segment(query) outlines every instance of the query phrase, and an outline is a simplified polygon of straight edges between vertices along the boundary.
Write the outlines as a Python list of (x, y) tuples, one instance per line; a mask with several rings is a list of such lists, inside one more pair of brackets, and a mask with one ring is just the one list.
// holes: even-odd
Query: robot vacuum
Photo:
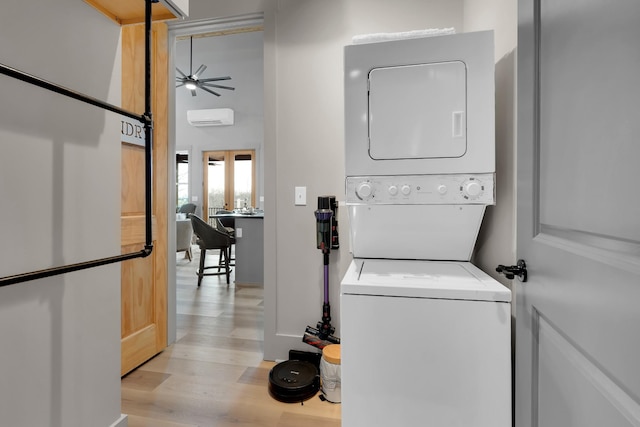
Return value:
[(269, 374), (269, 393), (276, 400), (288, 403), (304, 402), (315, 395), (319, 391), (320, 383), (320, 378), (318, 368), (311, 362), (296, 360), (289, 360), (279, 363), (272, 368)]

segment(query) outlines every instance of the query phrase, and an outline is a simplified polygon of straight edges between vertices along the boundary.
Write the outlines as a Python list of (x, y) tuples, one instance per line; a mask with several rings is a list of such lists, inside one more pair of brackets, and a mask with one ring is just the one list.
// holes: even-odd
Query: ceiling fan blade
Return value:
[(216, 96), (221, 96), (220, 94), (213, 91), (204, 86), (201, 85), (200, 88), (205, 91), (215, 95)]
[(191, 35), (190, 40), (190, 67), (189, 71), (190, 75), (193, 75), (192, 70), (193, 72), (192, 66), (193, 60), (192, 62), (193, 56), (193, 38)]
[(196, 90), (194, 89), (191, 90), (191, 95), (193, 96), (197, 96)]
[(206, 83), (201, 83), (200, 86), (202, 87), (206, 86), (207, 87), (211, 87), (223, 89), (232, 90), (236, 90), (234, 89), (236, 88), (227, 86), (212, 84), (213, 83), (208, 83), (204, 82)]
[(200, 79), (201, 82), (208, 82), (225, 80), (229, 80), (232, 78), (228, 76), (224, 76), (226, 77), (217, 77), (204, 79)]
[(180, 69), (176, 67), (176, 71), (184, 78), (188, 78), (187, 77)]
[(202, 64), (196, 71), (193, 75), (194, 78), (197, 78), (201, 73), (205, 71), (207, 67), (206, 65)]
[(185, 83), (183, 80), (181, 83), (176, 85), (176, 88), (180, 87), (185, 85)]

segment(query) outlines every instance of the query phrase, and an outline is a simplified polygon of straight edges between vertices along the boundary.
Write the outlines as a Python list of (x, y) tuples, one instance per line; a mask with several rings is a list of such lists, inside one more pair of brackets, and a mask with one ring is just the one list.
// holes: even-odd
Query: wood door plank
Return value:
[(121, 376), (128, 372), (127, 367), (132, 366), (138, 366), (157, 354), (155, 346), (157, 331), (156, 325), (152, 324), (131, 334), (122, 340), (121, 369)]

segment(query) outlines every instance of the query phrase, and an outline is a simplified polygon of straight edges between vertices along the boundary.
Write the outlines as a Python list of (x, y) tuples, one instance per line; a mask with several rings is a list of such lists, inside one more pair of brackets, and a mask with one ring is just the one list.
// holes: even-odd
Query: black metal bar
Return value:
[(145, 238), (146, 236), (145, 248), (150, 254), (153, 249), (152, 238), (152, 154), (153, 132), (153, 124), (151, 90), (151, 25), (152, 3), (159, 0), (145, 0), (145, 110), (144, 115), (145, 119), (144, 123), (145, 131)]
[(73, 264), (46, 269), (5, 277), (0, 279), (0, 287), (6, 286), (22, 282), (30, 281), (53, 276), (105, 265), (137, 258), (145, 257), (149, 255), (147, 248), (141, 251), (104, 258)]
[(32, 75), (0, 63), (0, 73), (34, 85), (49, 90), (103, 109), (129, 117), (139, 121), (144, 122), (144, 116), (129, 111), (108, 103), (73, 90)]
[(151, 108), (151, 4), (159, 0), (145, 0), (146, 5), (145, 10), (145, 111), (142, 116), (105, 102), (4, 65), (0, 63), (0, 73), (37, 86), (101, 108), (143, 122), (145, 129), (145, 231), (146, 237), (145, 247), (141, 251), (56, 267), (4, 277), (0, 277), (0, 287), (68, 273), (138, 258), (148, 257), (153, 251), (152, 236), (152, 142), (153, 122)]

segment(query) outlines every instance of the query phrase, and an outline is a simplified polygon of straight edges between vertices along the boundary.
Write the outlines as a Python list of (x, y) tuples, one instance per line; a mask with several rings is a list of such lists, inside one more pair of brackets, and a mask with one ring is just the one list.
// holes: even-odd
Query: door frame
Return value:
[[(202, 21), (191, 22), (185, 21), (181, 22), (173, 21), (168, 23), (168, 54), (169, 66), (168, 99), (168, 145), (170, 154), (175, 152), (177, 146), (176, 129), (176, 90), (174, 82), (176, 75), (174, 64), (176, 59), (176, 39), (181, 36), (202, 32), (216, 31), (221, 29), (255, 27), (266, 33), (270, 30), (265, 27), (265, 11), (253, 13), (242, 13), (227, 17), (206, 19)], [(168, 265), (168, 275), (169, 279), (167, 297), (168, 312), (167, 317), (168, 328), (167, 335), (169, 345), (177, 340), (176, 271), (175, 263), (171, 262)], [(260, 182), (256, 182), (260, 196), (257, 207), (264, 209), (265, 192), (269, 192), (269, 199), (275, 199), (275, 189), (269, 188), (265, 185), (265, 180), (271, 179), (265, 175), (273, 172), (272, 167), (268, 167), (264, 159), (266, 148), (264, 144), (254, 146), (252, 143), (249, 148), (256, 150), (257, 171), (256, 175), (261, 177)], [(169, 231), (175, 230), (175, 177), (170, 174), (168, 188), (168, 203), (167, 210), (169, 217)], [(202, 215), (205, 219), (204, 201), (196, 199), (203, 194), (194, 193), (192, 189), (196, 187), (196, 181), (201, 175), (194, 166), (190, 170), (191, 183), (190, 196), (193, 203), (200, 203), (203, 209)], [(193, 165), (197, 163), (198, 150), (193, 146), (187, 146), (180, 144), (181, 149), (189, 149)], [(170, 255), (175, 249), (175, 233), (169, 232), (168, 241)], [(272, 130), (265, 128), (263, 132), (263, 142), (269, 139), (273, 140)], [(266, 42), (266, 38), (263, 43), (266, 54), (273, 56), (273, 50)], [(175, 159), (170, 155), (168, 167), (172, 168)], [(267, 289), (267, 281), (265, 277), (265, 295), (272, 295)], [(265, 274), (270, 264), (266, 259), (264, 263)], [(265, 311), (265, 325), (271, 321), (268, 320), (269, 314)], [(265, 228), (265, 232), (275, 232), (274, 228)], [(270, 112), (265, 110), (265, 115), (269, 116)]]

